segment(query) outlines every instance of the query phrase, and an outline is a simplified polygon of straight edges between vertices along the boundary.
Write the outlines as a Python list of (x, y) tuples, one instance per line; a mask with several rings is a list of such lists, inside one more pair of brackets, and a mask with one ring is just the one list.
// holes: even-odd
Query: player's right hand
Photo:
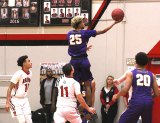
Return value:
[(88, 112), (93, 113), (91, 114), (96, 114), (96, 112), (95, 108), (91, 107), (89, 107)]
[(121, 20), (118, 20), (114, 22), (115, 24), (119, 23), (124, 19), (119, 19)]
[(8, 112), (10, 108), (10, 104), (8, 103), (6, 103), (5, 108), (7, 112)]

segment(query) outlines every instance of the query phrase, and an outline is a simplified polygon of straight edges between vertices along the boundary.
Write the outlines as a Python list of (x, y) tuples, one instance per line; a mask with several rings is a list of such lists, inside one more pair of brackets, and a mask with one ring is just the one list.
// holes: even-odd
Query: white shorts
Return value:
[(68, 121), (72, 123), (82, 123), (82, 121), (80, 115), (78, 113), (76, 108), (68, 107), (63, 108), (65, 107), (61, 108), (57, 108), (56, 112), (54, 114), (54, 119), (55, 123), (66, 123), (66, 121)]
[(19, 99), (21, 98), (12, 97), (10, 103), (10, 110), (12, 117), (15, 117), (19, 115), (31, 115), (31, 110), (30, 105), (28, 99), (29, 98), (23, 98)]

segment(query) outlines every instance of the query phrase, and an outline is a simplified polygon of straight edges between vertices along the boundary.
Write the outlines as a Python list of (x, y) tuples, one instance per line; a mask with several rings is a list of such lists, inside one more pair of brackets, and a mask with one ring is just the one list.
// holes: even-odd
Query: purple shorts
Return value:
[(74, 68), (75, 72), (74, 70), (74, 79), (78, 81), (78, 82), (82, 82), (91, 81), (91, 83), (93, 79), (92, 74), (90, 70), (91, 65), (87, 57), (83, 57), (81, 58), (72, 58), (70, 62)]
[(141, 115), (142, 119), (142, 122), (145, 123), (151, 123), (152, 121), (152, 101), (146, 100), (130, 100), (129, 105), (129, 106), (126, 111), (122, 114), (120, 118), (119, 123), (137, 123), (138, 120)]

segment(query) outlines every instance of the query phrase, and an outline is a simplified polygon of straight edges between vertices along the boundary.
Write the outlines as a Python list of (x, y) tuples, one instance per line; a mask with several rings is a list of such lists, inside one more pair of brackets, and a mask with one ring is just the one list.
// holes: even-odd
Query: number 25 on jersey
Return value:
[(70, 40), (70, 45), (77, 45), (82, 43), (82, 41), (81, 34), (74, 34), (70, 35), (70, 39), (69, 42)]
[(145, 86), (149, 87), (151, 83), (151, 79), (149, 75), (136, 74), (138, 75), (136, 75), (137, 81), (137, 86)]

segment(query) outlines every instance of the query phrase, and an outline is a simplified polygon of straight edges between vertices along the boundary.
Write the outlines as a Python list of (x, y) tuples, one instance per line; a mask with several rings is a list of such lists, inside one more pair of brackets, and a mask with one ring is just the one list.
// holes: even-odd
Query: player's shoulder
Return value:
[(79, 82), (74, 79), (71, 80), (73, 80), (73, 84), (78, 85), (80, 85)]
[(12, 77), (18, 77), (22, 76), (23, 72), (22, 70), (17, 70), (13, 75)]
[(19, 69), (21, 70), (17, 70), (14, 74), (15, 75), (22, 74), (23, 72), (23, 70)]

